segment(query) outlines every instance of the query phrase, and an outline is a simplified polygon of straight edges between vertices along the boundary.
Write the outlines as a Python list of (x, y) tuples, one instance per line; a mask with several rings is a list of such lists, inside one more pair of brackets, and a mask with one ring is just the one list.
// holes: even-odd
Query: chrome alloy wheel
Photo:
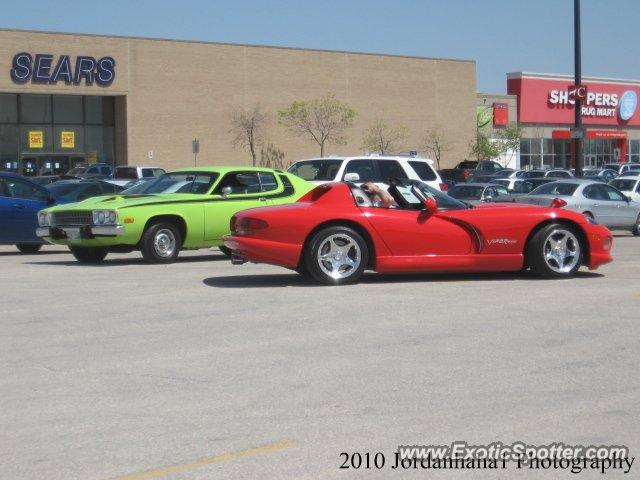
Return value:
[(570, 273), (580, 260), (580, 244), (577, 238), (571, 231), (560, 228), (551, 231), (544, 241), (543, 251), (544, 259), (548, 267), (555, 272), (560, 273)]
[(157, 255), (164, 258), (172, 257), (176, 247), (176, 238), (174, 234), (171, 230), (167, 229), (159, 229), (156, 233), (153, 240), (154, 248)]
[(336, 234), (328, 237), (323, 241), (317, 252), (317, 261), (320, 268), (326, 274), (335, 279), (342, 279), (348, 277), (359, 268), (362, 258), (360, 248), (355, 240), (350, 236), (346, 234)]

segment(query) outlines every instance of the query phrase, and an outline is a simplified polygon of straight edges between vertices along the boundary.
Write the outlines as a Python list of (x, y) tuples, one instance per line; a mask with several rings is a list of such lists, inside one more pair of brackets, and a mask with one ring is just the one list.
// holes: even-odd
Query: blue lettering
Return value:
[(72, 75), (71, 68), (70, 59), (68, 55), (61, 55), (52, 74), (49, 82), (53, 84), (58, 82), (62, 78), (67, 85), (72, 84)]
[(115, 77), (115, 60), (111, 57), (104, 57), (99, 59), (97, 63), (96, 82), (101, 86), (105, 87), (111, 84)]
[(47, 54), (36, 54), (34, 62), (34, 71), (32, 79), (32, 83), (48, 83), (50, 78), (50, 71), (53, 59), (53, 55)]
[(33, 57), (28, 53), (23, 52), (15, 55), (13, 59), (12, 69), (10, 73), (12, 80), (17, 83), (24, 83), (28, 82), (31, 77), (32, 73), (32, 65)]
[(94, 71), (96, 66), (96, 62), (95, 58), (86, 56), (78, 56), (76, 60), (75, 71), (73, 82), (74, 84), (79, 85), (81, 81), (84, 77), (86, 85), (92, 85), (94, 80)]

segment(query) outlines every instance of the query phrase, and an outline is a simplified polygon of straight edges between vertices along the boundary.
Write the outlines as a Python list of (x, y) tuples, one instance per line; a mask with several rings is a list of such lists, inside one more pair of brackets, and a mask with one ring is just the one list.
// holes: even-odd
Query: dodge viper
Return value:
[(564, 203), (560, 198), (549, 207), (511, 204), (491, 204), (472, 206), (459, 201), (421, 182), (412, 180), (395, 180), (387, 191), (395, 198), (396, 208), (381, 208), (361, 189), (350, 183), (332, 183), (316, 187), (293, 204), (253, 209), (237, 213), (231, 220), (231, 234), (225, 237), (225, 246), (231, 250), (233, 263), (240, 264), (247, 261), (277, 265), (289, 268), (327, 284), (356, 283), (366, 268), (382, 273), (435, 272), (517, 271), (528, 268), (537, 274), (548, 277), (570, 277), (584, 264), (591, 270), (611, 260), (612, 235), (609, 230), (581, 214), (561, 209)]

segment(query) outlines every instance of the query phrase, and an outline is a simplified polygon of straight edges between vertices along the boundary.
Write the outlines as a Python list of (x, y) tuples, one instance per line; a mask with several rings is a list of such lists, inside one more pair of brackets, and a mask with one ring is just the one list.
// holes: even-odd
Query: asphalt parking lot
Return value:
[[(462, 439), (474, 444), (522, 440), (529, 443), (626, 444), (636, 456), (640, 449), (640, 239), (621, 232), (614, 240), (614, 262), (593, 273), (583, 269), (574, 280), (539, 280), (527, 274), (381, 276), (369, 273), (358, 286), (319, 287), (284, 269), (260, 265), (234, 266), (216, 250), (185, 252), (177, 263), (164, 266), (143, 264), (140, 254), (110, 255), (102, 266), (81, 266), (63, 248), (48, 246), (38, 255), (19, 255), (13, 247), (0, 247), (1, 320), (0, 479), (315, 479), (338, 478), (499, 478), (493, 472), (402, 472), (390, 470), (340, 470), (340, 452), (386, 452), (389, 461), (398, 444), (445, 444)], [(552, 472), (534, 478), (569, 478)]]

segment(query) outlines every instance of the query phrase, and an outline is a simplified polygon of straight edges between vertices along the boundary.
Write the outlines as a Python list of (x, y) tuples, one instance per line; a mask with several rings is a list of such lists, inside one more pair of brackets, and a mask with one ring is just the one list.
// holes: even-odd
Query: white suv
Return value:
[(294, 163), (289, 167), (288, 172), (292, 173), (317, 185), (337, 181), (348, 181), (356, 183), (373, 182), (383, 187), (388, 187), (388, 180), (392, 178), (420, 180), (436, 189), (444, 191), (448, 187), (442, 181), (439, 175), (432, 166), (433, 160), (411, 156), (363, 155), (350, 157), (329, 157), (300, 160)]

